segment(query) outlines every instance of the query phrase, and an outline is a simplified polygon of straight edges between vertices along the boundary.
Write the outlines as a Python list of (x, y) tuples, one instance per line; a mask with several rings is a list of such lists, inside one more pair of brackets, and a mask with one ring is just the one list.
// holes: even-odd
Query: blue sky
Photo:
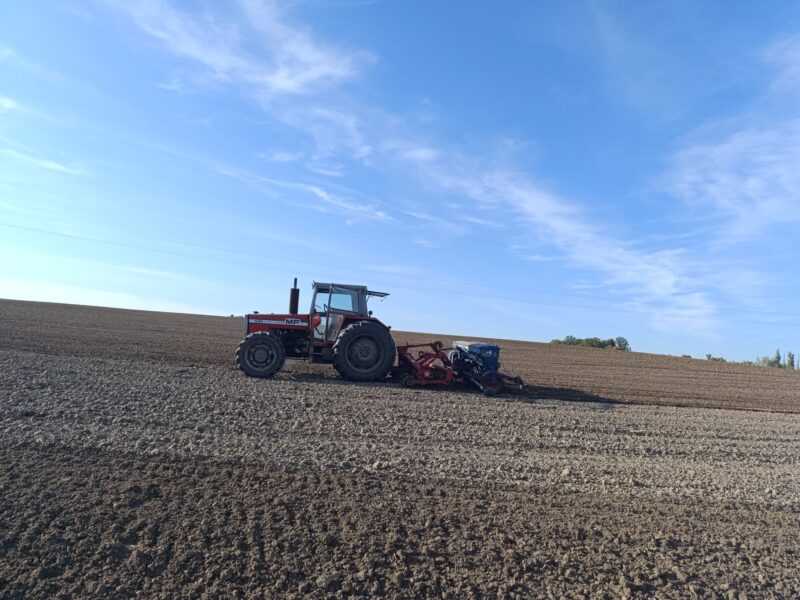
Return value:
[(312, 280), (363, 283), (392, 295), (373, 309), (397, 329), (548, 341), (565, 335), (629, 338), (634, 350), (743, 359), (800, 347), (800, 8), (795, 2), (515, 2), (493, 3), (322, 1), (269, 2), (87, 1), (4, 3), (0, 9), (0, 297), (219, 314), (285, 310), (292, 276), (300, 277), (304, 307)]

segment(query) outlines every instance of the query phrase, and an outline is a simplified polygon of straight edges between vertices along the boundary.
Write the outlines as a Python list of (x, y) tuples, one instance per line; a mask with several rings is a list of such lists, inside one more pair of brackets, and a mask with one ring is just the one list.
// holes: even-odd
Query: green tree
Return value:
[(786, 368), (789, 369), (793, 370), (796, 368), (795, 363), (795, 356), (792, 352), (788, 351), (786, 355)]
[(757, 357), (756, 364), (767, 367), (776, 368), (781, 368), (785, 366), (783, 362), (781, 354), (779, 349), (777, 349), (774, 356), (770, 357)]
[(559, 339), (555, 339), (551, 340), (550, 344), (557, 344), (597, 348), (620, 348), (626, 351), (630, 351), (630, 346), (626, 339), (622, 337), (605, 339), (601, 339), (597, 337), (579, 338), (568, 334), (563, 340)]

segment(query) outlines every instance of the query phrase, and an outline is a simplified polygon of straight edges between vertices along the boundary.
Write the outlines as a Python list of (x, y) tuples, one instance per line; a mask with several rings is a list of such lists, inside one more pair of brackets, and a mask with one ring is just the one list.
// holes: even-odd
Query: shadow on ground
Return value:
[[(524, 384), (521, 388), (509, 386), (498, 398), (531, 403), (542, 400), (553, 400), (575, 402), (597, 403), (608, 405), (622, 404), (619, 401), (580, 390), (571, 388), (551, 387)], [(401, 385), (390, 380), (381, 382), (361, 383), (343, 380), (325, 373), (313, 373), (294, 372), (280, 374), (279, 376), (289, 377), (294, 380), (311, 383), (318, 383), (323, 382), (327, 384), (366, 387), (383, 386), (402, 387)], [(461, 382), (455, 382), (448, 385), (415, 386), (409, 389), (421, 391), (470, 393), (477, 395), (483, 395), (480, 391), (470, 384)]]
[(554, 400), (576, 402), (584, 402), (597, 403), (609, 405), (622, 404), (619, 401), (580, 390), (571, 388), (551, 387), (524, 384), (521, 389), (508, 389), (504, 394), (523, 401), (546, 400)]

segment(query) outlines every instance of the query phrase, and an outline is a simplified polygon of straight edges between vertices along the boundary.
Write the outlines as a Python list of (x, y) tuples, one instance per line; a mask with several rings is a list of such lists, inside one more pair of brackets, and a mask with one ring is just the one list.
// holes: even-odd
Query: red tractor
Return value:
[(299, 292), (296, 279), (290, 293), (289, 314), (260, 314), (256, 312), (245, 316), (245, 336), (235, 352), (236, 365), (248, 376), (266, 378), (271, 377), (282, 368), (286, 358), (299, 358), (321, 363), (331, 363), (342, 378), (353, 381), (378, 381), (383, 379), (394, 365), (397, 351), (388, 327), (372, 316), (372, 311), (368, 310), (367, 302), (370, 297), (386, 297), (387, 293), (372, 291), (363, 286), (322, 283), (314, 283), (311, 309), (309, 314), (298, 314)]

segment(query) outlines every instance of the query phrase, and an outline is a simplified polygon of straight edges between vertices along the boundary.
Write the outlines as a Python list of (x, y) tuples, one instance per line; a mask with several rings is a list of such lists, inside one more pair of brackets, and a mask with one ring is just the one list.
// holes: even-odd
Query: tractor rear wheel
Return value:
[(384, 379), (394, 364), (396, 356), (396, 346), (387, 328), (378, 323), (370, 321), (361, 321), (350, 325), (343, 330), (338, 337), (333, 347), (333, 366), (342, 378), (353, 381), (378, 381)]
[(283, 367), (285, 360), (285, 349), (283, 343), (279, 337), (269, 332), (256, 332), (247, 335), (238, 346), (235, 356), (237, 366), (246, 374), (252, 377), (267, 378), (271, 377)]

